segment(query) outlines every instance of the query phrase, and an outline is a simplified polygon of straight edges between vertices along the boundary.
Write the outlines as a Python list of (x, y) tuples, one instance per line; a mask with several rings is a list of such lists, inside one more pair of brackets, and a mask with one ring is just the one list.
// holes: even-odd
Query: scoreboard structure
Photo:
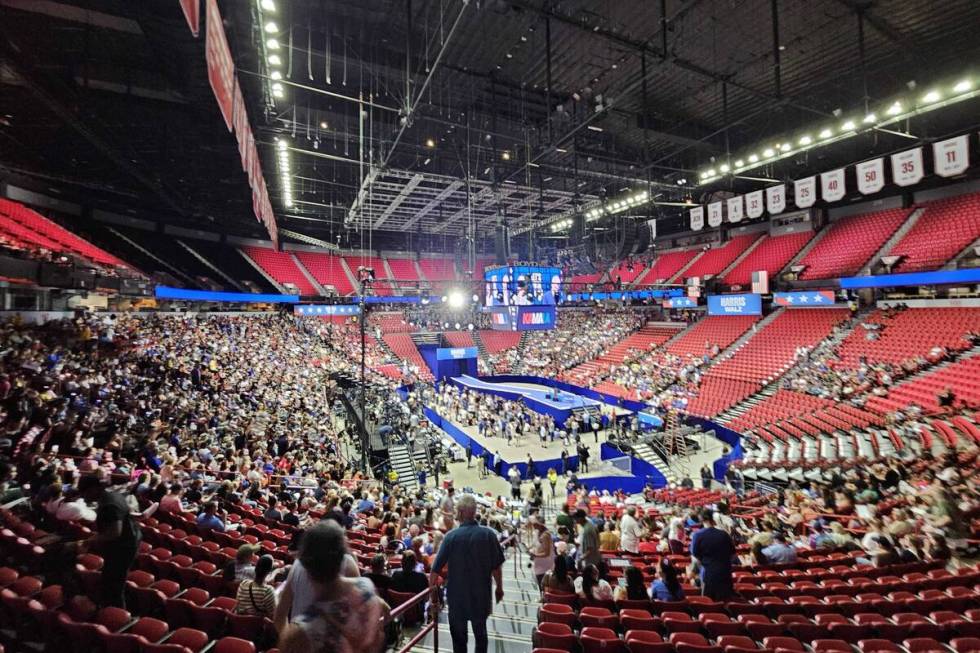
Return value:
[(485, 288), (485, 307), (514, 306), (543, 306), (559, 304), (564, 300), (564, 290), (562, 286), (561, 269), (556, 267), (530, 266), (521, 266), (504, 266), (486, 269), (484, 274)]
[(491, 316), (491, 326), (492, 330), (525, 331), (550, 330), (556, 328), (557, 312), (555, 305), (543, 306), (523, 306), (511, 305), (509, 306), (492, 306), (484, 309)]

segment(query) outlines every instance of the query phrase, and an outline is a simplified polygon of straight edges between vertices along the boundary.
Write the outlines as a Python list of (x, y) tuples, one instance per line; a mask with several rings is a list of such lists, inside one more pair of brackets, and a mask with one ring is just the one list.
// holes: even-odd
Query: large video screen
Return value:
[(503, 266), (496, 268), (490, 268), (485, 271), (485, 290), (486, 306), (507, 306), (552, 305), (561, 303), (564, 297), (562, 288), (561, 269), (556, 267), (524, 266)]

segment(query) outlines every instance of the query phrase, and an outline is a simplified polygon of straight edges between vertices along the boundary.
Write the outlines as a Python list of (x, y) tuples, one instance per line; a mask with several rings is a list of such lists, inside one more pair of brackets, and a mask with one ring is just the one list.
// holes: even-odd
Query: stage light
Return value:
[(749, 155), (748, 160), (750, 163), (754, 163), (758, 162), (759, 158), (757, 154), (753, 154)]
[(278, 25), (273, 21), (269, 21), (265, 24), (264, 28), (267, 33), (272, 34), (278, 33), (279, 31)]
[(727, 164), (722, 164), (720, 167), (720, 172), (723, 173), (727, 173), (730, 169), (729, 165)]
[(717, 172), (713, 169), (710, 169), (705, 173), (707, 177), (714, 177), (716, 173)]
[(458, 321), (454, 326), (455, 330), (459, 330), (461, 329), (461, 325)]
[(741, 159), (739, 159), (735, 161), (734, 164), (736, 167), (741, 167), (744, 165), (744, 161)]
[(926, 103), (931, 103), (939, 101), (941, 98), (941, 93), (937, 90), (933, 90), (928, 92), (923, 96), (922, 101)]
[(273, 70), (270, 75), (271, 79), (277, 81), (278, 81), (282, 79), (282, 74), (281, 72), (277, 70)]
[(973, 84), (972, 80), (968, 79), (964, 79), (956, 84), (953, 88), (954, 92), (959, 93), (963, 93), (970, 90), (972, 88)]
[(473, 294), (472, 297), (472, 302), (475, 304), (479, 302), (480, 300), (480, 298), (478, 294)]
[(806, 146), (811, 144), (812, 143), (812, 139), (809, 135), (805, 135), (799, 139), (799, 144), (802, 146)]
[(325, 121), (321, 121), (319, 124), (321, 130), (325, 130), (328, 129), (328, 123)]
[(899, 114), (902, 110), (902, 104), (896, 100), (886, 111), (887, 115), (892, 116)]
[(441, 298), (441, 302), (444, 303), (446, 303), (448, 298), (446, 297), (448, 296), (444, 295)]
[(280, 44), (276, 38), (268, 38), (266, 44), (267, 48), (271, 50), (280, 50)]
[(841, 126), (841, 131), (850, 131), (854, 130), (856, 125), (852, 120), (849, 120), (844, 122)]
[(467, 328), (469, 331), (473, 331), (474, 329), (474, 325), (471, 323), (467, 325)]
[(863, 122), (866, 124), (870, 124), (874, 123), (877, 119), (876, 115), (873, 113), (869, 113), (864, 117)]
[(278, 54), (273, 54), (268, 57), (268, 61), (269, 65), (277, 66), (281, 65), (281, 59)]
[(687, 183), (686, 179), (681, 178), (676, 181), (677, 185), (683, 185)]
[(287, 142), (286, 141), (281, 139), (277, 139), (277, 148), (281, 151), (286, 150), (288, 146)]
[(277, 10), (274, 0), (261, 0), (261, 6), (263, 10), (271, 12), (276, 12)]
[(272, 92), (274, 97), (280, 99), (284, 97), (284, 89), (278, 84), (273, 87)]
[(828, 128), (824, 128), (820, 133), (819, 136), (821, 139), (825, 139), (830, 138), (833, 134), (832, 130)]
[(272, 86), (272, 90), (275, 92), (276, 91), (282, 92), (283, 88), (282, 84), (278, 83), (274, 83)]
[(506, 151), (503, 151), (501, 155), (502, 159), (506, 161), (510, 160), (511, 156), (510, 152), (505, 150)]
[(780, 145), (780, 150), (784, 152), (786, 152), (790, 151), (791, 147), (792, 146), (788, 143), (784, 143)]
[(427, 138), (425, 142), (426, 147), (430, 148), (434, 148), (436, 145), (435, 140), (431, 138)]
[(775, 152), (772, 148), (766, 148), (763, 152), (763, 156), (767, 158), (774, 156)]
[(444, 322), (443, 324), (443, 328), (448, 330), (449, 326), (449, 324), (448, 322)]

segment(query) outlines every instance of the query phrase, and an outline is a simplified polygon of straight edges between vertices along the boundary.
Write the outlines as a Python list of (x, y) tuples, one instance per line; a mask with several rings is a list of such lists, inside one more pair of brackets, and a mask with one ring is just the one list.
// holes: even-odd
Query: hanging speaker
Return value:
[(495, 227), (495, 261), (498, 265), (502, 265), (506, 263), (509, 257), (509, 235), (506, 229), (502, 224)]

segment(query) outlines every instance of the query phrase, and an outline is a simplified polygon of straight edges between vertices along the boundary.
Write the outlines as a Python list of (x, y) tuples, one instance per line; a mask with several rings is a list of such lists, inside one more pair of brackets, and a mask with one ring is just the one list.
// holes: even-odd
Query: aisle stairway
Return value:
[[(410, 452), (408, 445), (400, 442), (391, 444), (388, 449), (389, 459), (391, 467), (398, 473), (398, 484), (412, 495), (418, 490), (418, 469), (423, 468), (427, 461), (424, 448), (420, 446), (415, 446), (414, 451)], [(412, 459), (414, 456), (414, 465)]]

